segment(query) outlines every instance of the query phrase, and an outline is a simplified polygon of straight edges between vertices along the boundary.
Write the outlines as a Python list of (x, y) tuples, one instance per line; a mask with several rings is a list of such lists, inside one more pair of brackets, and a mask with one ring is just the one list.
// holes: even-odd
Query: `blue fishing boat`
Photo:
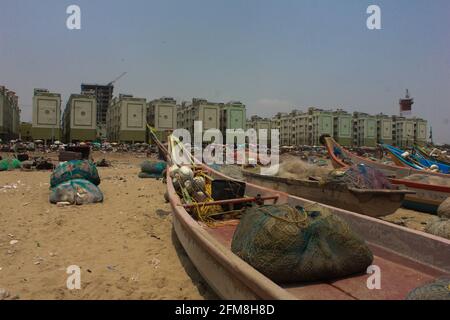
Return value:
[(418, 170), (432, 169), (434, 167), (438, 169), (442, 173), (446, 174), (450, 173), (450, 166), (436, 161), (425, 158), (423, 155), (417, 152), (411, 153), (394, 147), (386, 144), (381, 144), (382, 148), (388, 152), (392, 157), (392, 158), (397, 165), (408, 166)]
[(413, 150), (414, 150), (414, 154), (418, 157), (425, 159), (430, 162), (434, 164), (438, 165), (438, 167), (449, 167), (450, 169), (450, 162), (446, 162), (439, 159), (436, 159), (431, 157), (423, 152), (423, 150), (418, 147), (414, 147)]

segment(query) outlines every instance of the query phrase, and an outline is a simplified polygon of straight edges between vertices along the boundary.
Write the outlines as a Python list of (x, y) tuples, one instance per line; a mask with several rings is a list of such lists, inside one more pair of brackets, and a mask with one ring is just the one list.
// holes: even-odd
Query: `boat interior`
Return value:
[[(405, 299), (410, 291), (435, 279), (450, 274), (450, 241), (419, 232), (344, 210), (332, 207), (328, 207), (335, 214), (345, 220), (356, 233), (366, 241), (374, 255), (374, 270), (381, 275), (381, 287), (369, 289), (371, 273), (356, 274), (345, 278), (317, 283), (301, 283), (277, 284), (298, 299), (320, 299), (343, 300), (359, 299), (366, 300), (391, 299), (398, 300)], [(259, 204), (282, 204), (287, 203), (293, 206), (301, 206), (306, 207), (314, 203), (310, 201), (281, 192), (246, 183), (244, 201), (242, 198), (229, 200), (228, 204), (248, 202), (255, 202)], [(225, 214), (220, 216), (224, 219), (215, 225), (196, 220), (202, 231), (210, 235), (215, 241), (214, 245), (223, 250), (231, 251), (231, 245), (234, 233), (239, 223), (239, 216), (229, 216)], [(234, 180), (202, 164), (202, 169), (213, 179), (225, 179)], [(193, 207), (185, 204), (183, 212), (192, 219), (197, 218), (189, 210)], [(241, 259), (234, 255), (234, 259)]]

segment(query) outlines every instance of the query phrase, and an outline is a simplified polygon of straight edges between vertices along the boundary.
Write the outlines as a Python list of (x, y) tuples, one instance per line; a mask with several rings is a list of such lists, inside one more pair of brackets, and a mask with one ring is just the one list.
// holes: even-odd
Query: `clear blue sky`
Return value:
[[(106, 83), (127, 70), (127, 75), (117, 83), (115, 93), (128, 93), (149, 99), (170, 95), (180, 100), (202, 97), (215, 101), (242, 100), (248, 107), (248, 114), (272, 115), (276, 112), (315, 106), (327, 108), (340, 107), (350, 111), (398, 113), (398, 100), (407, 87), (415, 98), (414, 115), (428, 119), (433, 127), (435, 141), (450, 143), (450, 0), (391, 0), (387, 1), (343, 0), (272, 0), (179, 0), (143, 1), (71, 0), (0, 0), (0, 82), (18, 93), (24, 120), (31, 120), (32, 88), (43, 87), (63, 94), (64, 104), (70, 93), (79, 93), (81, 81)], [(71, 31), (66, 28), (66, 7), (71, 4), (80, 5), (82, 12), (82, 31)], [(366, 28), (366, 10), (369, 4), (378, 4), (382, 11), (382, 30), (372, 32)]]

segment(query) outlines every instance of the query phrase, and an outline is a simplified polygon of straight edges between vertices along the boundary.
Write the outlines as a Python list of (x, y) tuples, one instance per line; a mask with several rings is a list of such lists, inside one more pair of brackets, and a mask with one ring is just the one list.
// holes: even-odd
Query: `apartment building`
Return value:
[(279, 137), (280, 141), (279, 142), (280, 146), (285, 146), (290, 145), (289, 134), (287, 131), (288, 127), (286, 125), (286, 119), (288, 118), (288, 114), (279, 112), (271, 119), (271, 129), (278, 130), (279, 132)]
[(327, 135), (333, 136), (334, 126), (334, 116), (332, 110), (325, 110), (314, 108), (308, 108), (308, 124), (309, 144), (312, 145), (316, 145), (316, 146), (320, 145), (320, 140), (319, 142), (321, 136), (326, 134)]
[(72, 94), (69, 99), (63, 114), (62, 127), (62, 138), (66, 143), (88, 141), (94, 141), (97, 137), (97, 105), (95, 96), (91, 95)]
[(229, 129), (241, 129), (246, 130), (246, 107), (243, 103), (236, 101), (226, 103), (221, 107), (220, 116), (220, 129), (225, 138), (226, 130)]
[(414, 142), (414, 132), (415, 122), (411, 119), (399, 116), (393, 116), (393, 144), (396, 146), (401, 148), (411, 146)]
[(336, 141), (340, 144), (344, 146), (352, 146), (353, 140), (353, 115), (341, 109), (337, 109), (333, 114), (333, 136)]
[(353, 117), (353, 145), (358, 146), (375, 147), (377, 144), (377, 121), (376, 117), (365, 113), (358, 112), (354, 112)]
[(268, 118), (264, 118), (254, 115), (248, 120), (247, 121), (246, 126), (247, 130), (249, 129), (253, 129), (255, 130), (257, 134), (258, 140), (259, 142), (260, 132), (262, 130), (266, 130), (267, 134), (267, 143), (270, 144), (271, 138), (271, 120)]
[(108, 108), (106, 120), (107, 138), (109, 142), (141, 143), (146, 141), (146, 127), (147, 107), (146, 98), (136, 98), (131, 95), (124, 95), (122, 94), (112, 99), (110, 108)]
[(193, 98), (191, 104), (184, 102), (177, 109), (177, 127), (186, 129), (190, 132), (192, 139), (194, 136), (194, 121), (201, 121), (203, 131), (210, 129), (220, 129), (221, 125), (220, 117), (222, 108), (225, 104), (221, 103), (210, 102), (205, 99)]
[(18, 104), (18, 98), (15, 92), (9, 90), (4, 86), (0, 86), (0, 137), (3, 141), (7, 141), (19, 138), (20, 124), (20, 110)]
[[(147, 106), (147, 122), (153, 129), (155, 133), (159, 140), (163, 142), (167, 142), (167, 139), (170, 133), (177, 128), (177, 109), (176, 100), (170, 97), (162, 97), (162, 98), (150, 101)], [(149, 130), (147, 127), (147, 132), (149, 135)]]
[(414, 131), (415, 143), (419, 144), (420, 145), (424, 145), (427, 141), (428, 135), (427, 137), (428, 129), (427, 121), (423, 119), (417, 118), (413, 118), (414, 124)]
[(385, 115), (381, 113), (381, 114), (376, 115), (377, 127), (377, 143), (384, 144), (393, 144), (393, 120), (391, 116)]
[(61, 95), (58, 93), (52, 93), (45, 89), (34, 89), (32, 119), (32, 135), (34, 140), (42, 140), (47, 142), (51, 142), (56, 140), (60, 140), (61, 134), (60, 123), (61, 125)]

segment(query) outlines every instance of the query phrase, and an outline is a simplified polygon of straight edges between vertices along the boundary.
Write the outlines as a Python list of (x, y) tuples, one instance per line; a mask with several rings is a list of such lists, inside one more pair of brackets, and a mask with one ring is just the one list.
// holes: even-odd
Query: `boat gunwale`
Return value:
[(243, 175), (253, 177), (260, 179), (264, 179), (289, 184), (295, 186), (309, 187), (307, 184), (313, 185), (311, 187), (316, 187), (327, 190), (332, 190), (341, 189), (344, 191), (348, 191), (359, 194), (393, 194), (391, 195), (400, 194), (416, 194), (416, 192), (411, 190), (397, 189), (363, 189), (351, 187), (348, 187), (344, 185), (322, 185), (317, 181), (313, 181), (305, 179), (296, 179), (273, 176), (262, 175), (255, 173), (249, 171), (243, 170)]
[(204, 227), (195, 220), (190, 215), (183, 206), (171, 183), (171, 179), (169, 174), (167, 174), (167, 183), (170, 203), (176, 218), (204, 249), (225, 268), (247, 286), (258, 296), (264, 299), (276, 299), (293, 300), (297, 298), (291, 294), (237, 256), (206, 231)]

